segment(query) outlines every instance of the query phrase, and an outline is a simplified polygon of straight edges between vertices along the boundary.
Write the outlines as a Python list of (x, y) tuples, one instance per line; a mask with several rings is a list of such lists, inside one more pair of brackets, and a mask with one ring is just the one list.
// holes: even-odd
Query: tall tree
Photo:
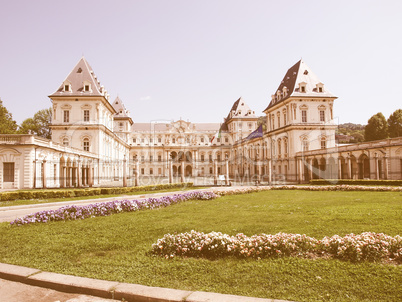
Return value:
[(50, 127), (52, 112), (51, 108), (47, 109), (40, 110), (31, 118), (25, 119), (22, 123), (18, 131), (20, 133), (30, 133), (49, 139), (51, 138), (51, 131)]
[(370, 141), (383, 139), (388, 137), (388, 125), (384, 115), (380, 112), (371, 117), (368, 121), (368, 123), (365, 127), (365, 141)]
[(17, 122), (13, 120), (12, 115), (7, 109), (7, 108), (3, 106), (3, 103), (0, 98), (0, 134), (11, 134), (16, 133), (17, 127), (18, 127)]
[(398, 137), (402, 136), (402, 109), (398, 109), (392, 113), (388, 119), (388, 125), (389, 135), (391, 138), (394, 137)]

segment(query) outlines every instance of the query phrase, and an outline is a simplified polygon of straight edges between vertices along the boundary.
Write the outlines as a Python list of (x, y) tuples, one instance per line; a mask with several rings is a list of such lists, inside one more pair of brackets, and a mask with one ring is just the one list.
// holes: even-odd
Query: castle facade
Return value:
[(242, 97), (235, 101), (222, 123), (193, 123), (189, 121), (156, 121), (148, 123), (136, 123), (131, 117), (122, 100), (118, 97), (112, 101), (107, 91), (101, 83), (85, 58), (81, 58), (57, 90), (49, 96), (52, 102), (52, 140), (29, 135), (0, 135), (0, 189), (13, 189), (102, 186), (118, 185), (125, 186), (145, 184), (192, 181), (199, 184), (260, 183), (304, 183), (312, 179), (402, 179), (402, 137), (364, 143), (339, 146), (336, 142), (333, 106), (337, 99), (302, 60), (298, 62), (288, 70), (264, 111), (265, 117), (259, 118)]

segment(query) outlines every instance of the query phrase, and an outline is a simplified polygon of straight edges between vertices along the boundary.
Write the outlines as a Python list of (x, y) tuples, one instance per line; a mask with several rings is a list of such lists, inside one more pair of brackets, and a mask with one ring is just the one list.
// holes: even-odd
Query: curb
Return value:
[(289, 302), (282, 300), (257, 298), (196, 291), (188, 291), (157, 287), (153, 287), (141, 285), (94, 279), (41, 271), (37, 269), (24, 267), (8, 264), (0, 263), (0, 278), (36, 286), (43, 287), (63, 292), (83, 294), (105, 298), (137, 302), (239, 302)]

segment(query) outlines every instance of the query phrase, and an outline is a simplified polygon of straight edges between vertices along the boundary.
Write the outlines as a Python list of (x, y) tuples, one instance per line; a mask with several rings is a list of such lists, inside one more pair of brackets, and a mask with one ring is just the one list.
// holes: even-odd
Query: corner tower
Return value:
[(335, 146), (335, 132), (336, 126), (333, 120), (333, 103), (336, 98), (305, 63), (304, 61), (300, 60), (288, 70), (275, 93), (271, 97), (271, 101), (265, 110), (267, 122), (267, 133), (271, 140), (272, 151), (273, 157), (280, 158), (285, 158), (293, 157), (297, 152), (315, 149), (323, 149)]
[(116, 112), (109, 102), (109, 95), (98, 79), (93, 70), (83, 56), (54, 93), (49, 96), (53, 102), (52, 122), (51, 126), (52, 132), (52, 140), (63, 145), (91, 152), (99, 152), (101, 148), (101, 141), (107, 132), (113, 132), (113, 116)]

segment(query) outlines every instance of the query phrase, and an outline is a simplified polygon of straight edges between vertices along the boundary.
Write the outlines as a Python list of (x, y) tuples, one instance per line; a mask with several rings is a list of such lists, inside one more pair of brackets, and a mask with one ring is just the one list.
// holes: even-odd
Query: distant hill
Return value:
[(349, 123), (346, 123), (338, 125), (338, 129), (336, 131), (336, 139), (338, 143), (354, 143), (363, 142), (364, 140), (364, 131), (365, 125)]

